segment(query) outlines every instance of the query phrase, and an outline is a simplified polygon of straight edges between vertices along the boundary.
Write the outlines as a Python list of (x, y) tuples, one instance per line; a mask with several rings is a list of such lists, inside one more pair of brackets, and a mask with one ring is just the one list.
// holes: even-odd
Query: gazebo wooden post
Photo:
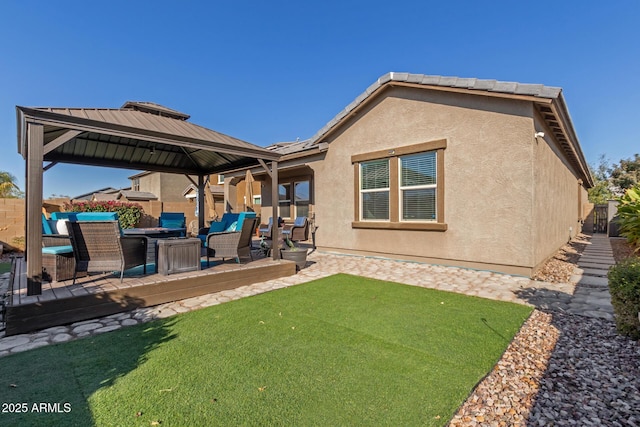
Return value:
[(279, 243), (279, 225), (278, 221), (279, 211), (279, 205), (278, 162), (276, 161), (271, 161), (272, 169), (271, 173), (272, 183), (272, 203), (273, 207), (272, 210), (272, 254), (273, 260), (279, 260), (281, 255), (278, 247)]
[(199, 175), (198, 178), (197, 190), (198, 194), (197, 200), (198, 206), (198, 229), (205, 228), (205, 181), (203, 175)]
[(42, 295), (42, 225), (41, 221), (43, 200), (43, 174), (44, 126), (39, 124), (27, 123), (27, 153), (26, 176), (26, 201), (25, 205), (26, 231), (25, 247), (27, 273), (27, 295)]

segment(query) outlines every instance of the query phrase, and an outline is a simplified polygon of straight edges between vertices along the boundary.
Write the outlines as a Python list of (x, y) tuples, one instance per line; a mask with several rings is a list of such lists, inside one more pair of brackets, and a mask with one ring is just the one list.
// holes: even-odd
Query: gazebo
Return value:
[[(240, 168), (262, 166), (273, 181), (273, 200), (278, 200), (277, 191), (279, 154), (238, 139), (197, 125), (187, 121), (190, 116), (155, 103), (143, 102), (126, 102), (121, 108), (88, 108), (16, 107), (18, 151), (26, 161), (26, 275), (28, 295), (40, 295), (42, 291), (42, 256), (41, 209), (43, 201), (43, 172), (59, 163), (63, 163), (176, 173), (199, 177), (196, 182), (192, 181), (198, 189), (199, 212), (204, 212), (206, 176)], [(204, 227), (204, 215), (199, 216), (199, 226)], [(274, 217), (277, 217), (277, 203), (273, 203)], [(273, 258), (277, 259), (279, 252), (273, 250)]]

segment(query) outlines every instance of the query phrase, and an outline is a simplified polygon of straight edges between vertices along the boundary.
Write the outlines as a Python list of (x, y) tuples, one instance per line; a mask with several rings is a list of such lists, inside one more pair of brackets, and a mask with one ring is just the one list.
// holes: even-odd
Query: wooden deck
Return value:
[(296, 270), (295, 262), (287, 261), (275, 261), (264, 258), (242, 264), (237, 264), (229, 260), (223, 263), (217, 260), (211, 263), (211, 267), (198, 271), (179, 273), (166, 276), (147, 270), (147, 274), (125, 275), (123, 282), (113, 273), (101, 274), (78, 278), (74, 286), (71, 280), (51, 283), (42, 282), (42, 294), (37, 296), (27, 296), (26, 275), (26, 264), (22, 258), (17, 258), (11, 296), (6, 313), (6, 335), (13, 335), (94, 318), (142, 307), (150, 306), (235, 288), (255, 283), (295, 274)]

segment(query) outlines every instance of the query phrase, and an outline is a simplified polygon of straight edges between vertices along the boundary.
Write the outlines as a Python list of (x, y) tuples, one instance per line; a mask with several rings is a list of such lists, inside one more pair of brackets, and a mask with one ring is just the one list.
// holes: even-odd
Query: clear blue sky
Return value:
[[(310, 137), (384, 73), (391, 71), (503, 80), (562, 87), (587, 162), (595, 164), (602, 153), (614, 162), (640, 151), (640, 83), (640, 3), (636, 0), (607, 1), (426, 1), (240, 1), (232, 2), (206, 1), (5, 1), (0, 2), (0, 170), (14, 174), (24, 191), (24, 160), (17, 153), (15, 106), (120, 107), (126, 100), (153, 101), (191, 115), (191, 121), (261, 146)], [(45, 173), (44, 195), (61, 194), (72, 196), (109, 186), (126, 187), (134, 171), (57, 165)]]

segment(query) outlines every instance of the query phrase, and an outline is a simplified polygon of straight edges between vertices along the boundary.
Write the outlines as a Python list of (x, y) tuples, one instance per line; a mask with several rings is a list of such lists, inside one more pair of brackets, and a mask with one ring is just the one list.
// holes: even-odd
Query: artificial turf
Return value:
[[(0, 413), (1, 425), (200, 426), (225, 425), (445, 425), (476, 384), (491, 370), (532, 309), (525, 306), (342, 274), (97, 336), (0, 358), (0, 403), (27, 403), (27, 413)], [(60, 413), (33, 412), (33, 403), (59, 403)]]
[(8, 272), (12, 271), (11, 270), (11, 263), (9, 262), (0, 262), (0, 274)]

